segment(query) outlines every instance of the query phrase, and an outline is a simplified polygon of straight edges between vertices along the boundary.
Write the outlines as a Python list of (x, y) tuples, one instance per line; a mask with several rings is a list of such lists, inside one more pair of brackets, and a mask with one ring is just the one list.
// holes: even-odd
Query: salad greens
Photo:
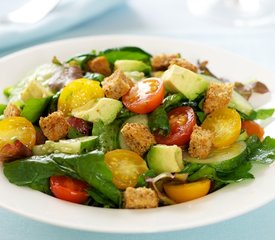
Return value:
[[(67, 201), (99, 207), (112, 208), (149, 208), (189, 201), (215, 191), (230, 184), (255, 178), (251, 172), (254, 164), (271, 164), (275, 159), (275, 139), (269, 136), (264, 136), (264, 130), (261, 126), (261, 121), (273, 117), (274, 109), (254, 109), (247, 99), (253, 92), (265, 93), (270, 90), (261, 82), (251, 83), (248, 92), (243, 84), (238, 83), (234, 86), (215, 76), (207, 67), (207, 61), (199, 62), (196, 67), (178, 54), (168, 54), (152, 55), (139, 47), (127, 46), (76, 55), (62, 62), (55, 56), (51, 63), (40, 66), (31, 74), (13, 86), (5, 88), (3, 93), (7, 98), (7, 104), (0, 104), (0, 159), (3, 163), (3, 173), (12, 184), (28, 187)], [(186, 185), (192, 189), (194, 195), (185, 192)], [(203, 184), (203, 192), (196, 188), (196, 184)], [(178, 194), (177, 187), (185, 194)], [(210, 107), (205, 105), (210, 102)], [(218, 137), (221, 131), (222, 137)], [(98, 104), (104, 102), (103, 106)]]

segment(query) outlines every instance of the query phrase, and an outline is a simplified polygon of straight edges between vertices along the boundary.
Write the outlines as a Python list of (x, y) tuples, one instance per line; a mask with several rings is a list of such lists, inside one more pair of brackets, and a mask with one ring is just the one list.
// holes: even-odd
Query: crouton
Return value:
[(112, 71), (111, 70), (110, 65), (108, 61), (105, 56), (99, 56), (101, 57), (97, 57), (92, 60), (88, 62), (88, 66), (90, 70), (91, 71), (97, 73), (104, 74), (102, 75), (107, 76), (111, 75)]
[(57, 111), (52, 113), (46, 117), (45, 118), (41, 117), (39, 121), (39, 124), (41, 129), (43, 133), (49, 140), (56, 141), (63, 138), (67, 135), (69, 129), (69, 125), (66, 119), (61, 111)]
[(197, 73), (198, 69), (197, 66), (196, 66), (189, 62), (185, 59), (181, 58), (177, 58), (170, 60), (169, 64), (172, 65), (174, 64), (187, 69), (196, 73)]
[(124, 207), (128, 209), (137, 209), (154, 208), (158, 207), (159, 200), (157, 195), (155, 191), (149, 188), (141, 187), (137, 188), (129, 187), (125, 190), (124, 195)]
[(205, 100), (203, 106), (203, 111), (207, 114), (212, 112), (223, 107), (226, 107), (229, 103), (231, 99), (234, 85), (231, 83), (222, 83), (212, 82), (214, 83), (210, 83), (210, 84), (207, 91)]
[(127, 93), (133, 85), (133, 84), (126, 76), (122, 71), (118, 69), (110, 76), (105, 78), (103, 82), (102, 83), (102, 87), (106, 97), (116, 99), (118, 99)]
[(153, 68), (154, 71), (162, 71), (167, 69), (170, 64), (170, 62), (171, 60), (179, 58), (181, 56), (178, 54), (161, 54), (159, 55), (153, 56), (153, 58), (151, 60), (151, 64)]
[(203, 129), (200, 127), (196, 125), (195, 125), (193, 129), (193, 131), (191, 135), (189, 145), (188, 152), (192, 157), (201, 158), (201, 159), (206, 158), (209, 154), (211, 150), (212, 146), (212, 142), (214, 137), (213, 131), (212, 133), (210, 130)]
[(21, 112), (21, 111), (15, 104), (11, 103), (9, 103), (6, 108), (5, 107), (4, 114), (3, 112), (5, 118), (10, 117), (20, 116)]
[(131, 150), (135, 152), (141, 156), (146, 152), (147, 152), (152, 145), (157, 143), (156, 142), (154, 137), (151, 133), (148, 127), (142, 124), (134, 123), (126, 123), (121, 130), (121, 132), (125, 140), (126, 145), (128, 145)]

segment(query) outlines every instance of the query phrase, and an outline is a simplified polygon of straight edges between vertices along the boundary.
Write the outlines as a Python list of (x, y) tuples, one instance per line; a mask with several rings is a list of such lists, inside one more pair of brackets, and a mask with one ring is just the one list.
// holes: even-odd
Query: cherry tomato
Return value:
[(243, 122), (242, 120), (242, 129), (244, 129), (249, 136), (253, 135), (257, 135), (259, 139), (261, 139), (262, 141), (264, 134), (264, 129), (257, 123), (253, 121), (248, 120), (244, 120)]
[(87, 187), (88, 189), (88, 184), (85, 182), (65, 176), (52, 176), (50, 179), (50, 188), (54, 196), (60, 199), (76, 203), (83, 203), (87, 201), (88, 199), (88, 195), (86, 191)]
[(161, 104), (163, 100), (164, 96), (164, 86), (162, 80), (158, 78), (148, 78), (140, 81), (131, 88), (127, 94), (122, 97), (122, 101), (123, 103), (130, 111), (141, 114), (145, 114), (151, 112)]
[(219, 148), (226, 147), (232, 144), (236, 141), (240, 134), (241, 128), (241, 119), (239, 114), (235, 109), (225, 108), (221, 108), (209, 114), (204, 121), (201, 126), (202, 128), (210, 130), (214, 133), (214, 137), (213, 142), (214, 147)]
[(170, 183), (164, 184), (164, 188), (165, 192), (169, 198), (175, 201), (176, 203), (180, 203), (196, 199), (205, 196), (209, 192), (211, 184), (211, 181), (208, 179), (204, 179), (195, 182), (180, 184), (174, 184)]
[(58, 100), (58, 110), (62, 111), (65, 115), (69, 115), (73, 109), (80, 107), (84, 105), (91, 100), (97, 98), (104, 97), (104, 93), (101, 87), (99, 82), (83, 78), (82, 79), (78, 79), (71, 82), (66, 86), (63, 89)]
[(107, 164), (111, 171), (113, 175), (113, 182), (116, 187), (123, 190), (127, 188), (128, 187), (134, 187), (137, 183), (138, 176), (147, 171), (149, 169), (148, 168), (145, 161), (136, 153), (128, 150), (121, 149), (117, 149), (109, 152), (105, 154), (105, 163)]
[(164, 136), (158, 133), (155, 134), (155, 138), (157, 142), (157, 143), (169, 145), (176, 145), (181, 146), (189, 142), (190, 140), (190, 136), (192, 132), (193, 128), (196, 123), (195, 114), (192, 108), (190, 107), (179, 107), (172, 110), (168, 113), (168, 116), (170, 128), (170, 133), (166, 136)]
[(10, 144), (14, 142), (16, 139), (23, 143), (24, 145), (30, 149), (35, 145), (36, 139), (36, 131), (34, 127), (30, 121), (23, 117), (9, 117), (2, 120), (0, 122), (0, 149), (6, 144)]

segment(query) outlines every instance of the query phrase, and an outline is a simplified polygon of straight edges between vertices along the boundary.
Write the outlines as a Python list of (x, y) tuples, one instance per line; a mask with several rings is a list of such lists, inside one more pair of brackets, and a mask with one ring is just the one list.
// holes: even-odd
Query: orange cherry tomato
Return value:
[(194, 182), (181, 184), (176, 184), (170, 183), (164, 184), (164, 188), (165, 192), (169, 198), (173, 200), (177, 203), (180, 203), (196, 199), (204, 196), (208, 194), (209, 190), (210, 190), (211, 182), (209, 179), (205, 179)]
[(88, 189), (88, 184), (85, 182), (65, 176), (52, 176), (50, 179), (50, 188), (54, 196), (60, 199), (68, 201), (75, 203), (85, 203), (88, 199), (88, 195), (86, 191), (87, 187)]
[(0, 150), (4, 145), (13, 143), (16, 139), (23, 143), (24, 145), (30, 149), (35, 145), (36, 139), (36, 131), (34, 127), (30, 121), (23, 117), (9, 117), (0, 121)]
[(213, 132), (214, 133), (214, 137), (213, 142), (214, 147), (219, 148), (226, 147), (234, 143), (238, 138), (240, 134), (241, 128), (241, 119), (239, 114), (235, 109), (225, 108), (221, 108), (209, 114), (204, 121), (201, 126), (203, 129), (207, 129)]
[(137, 184), (137, 180), (139, 176), (140, 175), (148, 170), (148, 168), (145, 161), (136, 153), (128, 150), (122, 149), (118, 149), (109, 152), (105, 154), (105, 163), (107, 164), (111, 171), (113, 176), (113, 182), (116, 187), (123, 190), (127, 188), (128, 187), (133, 187)]
[(242, 129), (244, 129), (249, 136), (253, 135), (257, 135), (259, 139), (261, 139), (262, 141), (264, 134), (264, 129), (257, 123), (253, 121), (249, 120), (245, 120), (243, 121), (242, 122)]
[(157, 142), (157, 143), (169, 145), (175, 145), (182, 146), (187, 143), (189, 142), (191, 133), (192, 133), (193, 128), (196, 123), (195, 113), (191, 107), (179, 107), (172, 110), (168, 113), (168, 116), (170, 128), (170, 133), (166, 136), (164, 136), (158, 133), (155, 134), (155, 138)]
[(122, 97), (122, 101), (123, 103), (130, 111), (141, 114), (145, 114), (151, 112), (155, 109), (162, 103), (164, 97), (165, 89), (164, 91), (164, 86), (162, 80), (158, 78), (148, 78), (140, 81), (131, 88), (127, 94)]

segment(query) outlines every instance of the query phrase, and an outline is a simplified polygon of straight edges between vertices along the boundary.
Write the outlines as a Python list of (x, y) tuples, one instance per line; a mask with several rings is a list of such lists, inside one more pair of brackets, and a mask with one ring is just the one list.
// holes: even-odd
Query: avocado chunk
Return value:
[(33, 154), (36, 155), (47, 155), (53, 153), (60, 153), (75, 154), (79, 154), (95, 150), (98, 144), (98, 137), (96, 136), (85, 136), (87, 137), (83, 137), (72, 139), (60, 140), (56, 142), (49, 140), (45, 142), (45, 144), (38, 145), (34, 146), (33, 150)]
[(181, 148), (175, 145), (170, 146), (166, 145), (158, 144), (156, 145), (152, 146), (147, 155), (147, 162), (150, 169), (152, 169), (158, 174), (165, 172), (180, 172), (183, 168), (184, 167), (182, 157), (182, 152)]
[(135, 71), (140, 72), (144, 72), (146, 74), (150, 73), (151, 69), (151, 67), (143, 62), (142, 61), (134, 60), (117, 60), (116, 62), (115, 60), (114, 67), (115, 69), (119, 69), (123, 71), (124, 72), (133, 72)]
[(122, 108), (122, 103), (118, 100), (113, 99), (109, 98), (100, 98), (89, 101), (87, 104), (78, 108), (73, 109), (71, 114), (75, 117), (91, 122), (95, 122), (99, 120), (100, 120), (106, 125), (114, 121), (114, 120), (119, 112)]
[(208, 86), (208, 83), (204, 78), (197, 74), (189, 70), (182, 67), (176, 65), (172, 65), (169, 69), (165, 71), (161, 77), (164, 83), (165, 89), (166, 89), (170, 92), (175, 93), (182, 93), (187, 99), (192, 100), (196, 99), (199, 95), (200, 94), (206, 90)]

